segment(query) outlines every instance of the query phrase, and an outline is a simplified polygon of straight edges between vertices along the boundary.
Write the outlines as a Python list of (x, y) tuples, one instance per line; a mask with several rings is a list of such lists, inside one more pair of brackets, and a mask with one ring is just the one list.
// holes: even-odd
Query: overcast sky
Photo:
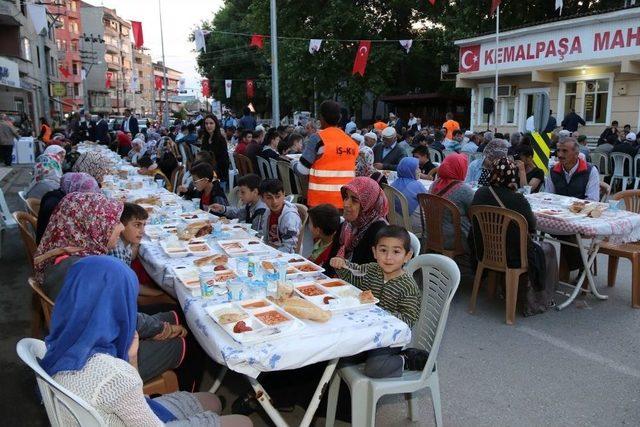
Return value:
[[(200, 81), (201, 77), (196, 70), (195, 50), (194, 43), (187, 40), (195, 28), (199, 27), (202, 20), (209, 20), (222, 5), (224, 0), (161, 0), (166, 66), (182, 71), (188, 88), (200, 90)], [(118, 15), (127, 20), (133, 20), (142, 22), (145, 47), (150, 48), (152, 59), (157, 61), (162, 59), (159, 17), (158, 0), (84, 0), (89, 4), (111, 8), (115, 8)]]

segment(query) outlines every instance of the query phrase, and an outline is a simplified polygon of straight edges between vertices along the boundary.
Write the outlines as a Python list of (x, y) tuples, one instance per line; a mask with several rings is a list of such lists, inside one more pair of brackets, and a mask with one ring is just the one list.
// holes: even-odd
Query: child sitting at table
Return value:
[(282, 182), (277, 179), (270, 179), (262, 182), (260, 186), (260, 193), (264, 202), (269, 209), (262, 219), (262, 230), (264, 242), (275, 248), (288, 253), (295, 253), (298, 241), (298, 235), (302, 226), (302, 222), (297, 207), (293, 204), (286, 201)]
[(260, 188), (261, 178), (255, 174), (249, 174), (240, 178), (237, 183), (239, 194), (239, 198), (243, 205), (242, 207), (238, 207), (226, 206), (216, 203), (210, 206), (210, 211), (220, 214), (224, 217), (231, 219), (237, 218), (242, 222), (250, 224), (252, 229), (260, 232), (262, 223), (262, 218), (268, 208), (260, 196)]
[(200, 209), (208, 211), (211, 204), (219, 204), (228, 205), (228, 201), (213, 167), (210, 163), (201, 162), (191, 167), (190, 171), (193, 179), (193, 183), (195, 190), (194, 194), (185, 195), (185, 198), (200, 198)]
[[(403, 265), (412, 258), (411, 241), (409, 234), (404, 228), (394, 225), (389, 225), (380, 229), (376, 235), (373, 251), (376, 262), (360, 265), (349, 262), (340, 257), (331, 258), (330, 265), (336, 269), (338, 277), (352, 284), (365, 292), (370, 291), (374, 297), (380, 300), (379, 306), (413, 327), (420, 314), (421, 292), (413, 278), (403, 270)], [(397, 377), (402, 375), (403, 370), (420, 370), (424, 368), (429, 354), (424, 351), (415, 349), (385, 348), (379, 348), (366, 352), (365, 375), (374, 378)], [(365, 274), (362, 276), (354, 275), (353, 270)]]
[(143, 175), (152, 176), (156, 180), (162, 180), (164, 188), (171, 192), (173, 191), (173, 187), (171, 181), (161, 170), (158, 166), (151, 158), (148, 153), (138, 159), (138, 167), (140, 165), (139, 174)]
[(338, 231), (341, 225), (340, 213), (332, 204), (320, 204), (308, 210), (310, 229), (314, 240), (314, 244), (312, 252), (308, 259), (313, 262), (325, 268), (325, 274), (331, 277), (335, 277), (335, 272), (328, 262), (336, 255), (340, 245), (338, 239), (339, 236)]

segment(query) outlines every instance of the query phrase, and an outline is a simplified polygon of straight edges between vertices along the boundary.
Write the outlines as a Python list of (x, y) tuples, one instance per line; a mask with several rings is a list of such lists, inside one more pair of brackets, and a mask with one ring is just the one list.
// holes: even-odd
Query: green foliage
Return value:
[[(297, 110), (313, 111), (314, 89), (319, 100), (338, 97), (351, 110), (363, 104), (367, 91), (375, 96), (455, 90), (452, 83), (440, 81), (440, 64), (449, 64), (451, 70), (457, 69), (458, 51), (452, 41), (495, 30), (495, 19), (488, 16), (491, 0), (437, 0), (434, 7), (426, 0), (277, 0), (278, 34), (282, 36), (302, 38), (298, 40), (278, 40), (281, 110), (282, 116)], [(212, 32), (207, 39), (207, 52), (199, 55), (198, 62), (200, 72), (211, 80), (213, 95), (237, 110), (248, 104), (244, 79), (253, 78), (256, 84), (256, 95), (252, 101), (258, 113), (270, 111), (271, 78), (269, 37), (265, 37), (263, 50), (249, 46), (249, 37)], [(270, 35), (269, 0), (226, 0), (223, 8), (202, 27), (216, 31)], [(501, 30), (557, 18), (553, 0), (503, 0), (501, 10)], [(414, 39), (414, 44), (408, 55), (397, 42), (373, 43), (364, 77), (351, 75), (358, 42), (362, 39), (382, 40)], [(623, 6), (624, 0), (564, 0), (563, 17)], [(351, 42), (323, 41), (320, 51), (314, 55), (307, 52), (310, 38), (355, 40)], [(231, 99), (226, 100), (223, 79), (234, 78)]]

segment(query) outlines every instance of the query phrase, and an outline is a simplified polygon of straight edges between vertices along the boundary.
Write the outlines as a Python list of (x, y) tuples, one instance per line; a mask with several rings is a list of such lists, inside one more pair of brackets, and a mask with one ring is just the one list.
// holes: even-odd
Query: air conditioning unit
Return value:
[(511, 97), (515, 96), (516, 87), (512, 85), (499, 85), (498, 88), (498, 97)]

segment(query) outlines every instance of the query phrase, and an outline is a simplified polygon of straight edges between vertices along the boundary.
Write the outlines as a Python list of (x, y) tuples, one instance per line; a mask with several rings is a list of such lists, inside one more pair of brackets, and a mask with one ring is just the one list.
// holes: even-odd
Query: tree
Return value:
[[(457, 69), (458, 51), (452, 41), (495, 31), (495, 17), (489, 16), (490, 0), (437, 0), (435, 6), (424, 0), (278, 0), (278, 34), (289, 39), (279, 39), (279, 65), (281, 112), (287, 114), (294, 110), (313, 110), (314, 92), (319, 99), (338, 98), (353, 111), (360, 107), (368, 92), (376, 96), (417, 92), (456, 91), (452, 82), (440, 82), (440, 64), (449, 64), (451, 70)], [(254, 103), (258, 111), (269, 111), (271, 84), (269, 32), (269, 0), (226, 0), (225, 5), (205, 27), (214, 31), (208, 39), (206, 54), (201, 54), (198, 59), (201, 72), (214, 82), (213, 88), (216, 98), (224, 100), (223, 78), (235, 78), (231, 104), (236, 110), (247, 103), (243, 79), (256, 78), (256, 95)], [(553, 0), (503, 0), (501, 8), (501, 31), (559, 17)], [(350, 75), (358, 43), (360, 39), (371, 40), (414, 39), (414, 44), (408, 55), (397, 42), (373, 43), (364, 77)], [(605, 10), (623, 5), (623, 0), (564, 0), (563, 17)], [(216, 31), (266, 35), (264, 49), (249, 48), (249, 37), (225, 34)], [(310, 38), (324, 39), (320, 52), (313, 55), (307, 51)], [(330, 39), (353, 40), (349, 42), (337, 42)]]

